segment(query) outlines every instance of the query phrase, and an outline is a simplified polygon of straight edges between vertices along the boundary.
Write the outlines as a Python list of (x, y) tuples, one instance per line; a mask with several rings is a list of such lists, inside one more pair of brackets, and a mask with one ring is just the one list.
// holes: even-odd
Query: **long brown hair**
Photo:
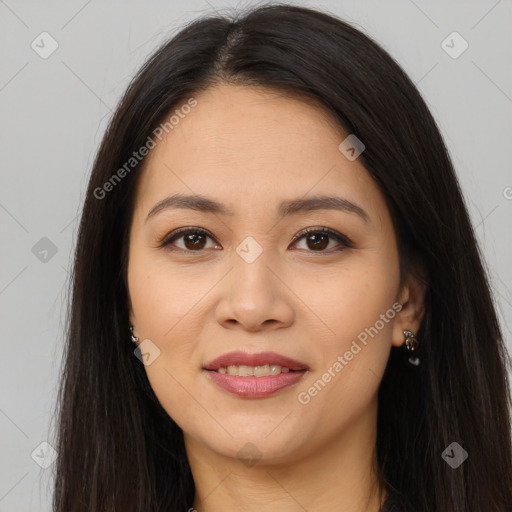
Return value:
[[(424, 319), (419, 332), (421, 365), (404, 366), (401, 349), (393, 348), (379, 391), (377, 454), (380, 475), (390, 493), (420, 512), (503, 512), (512, 505), (511, 399), (506, 375), (510, 365), (475, 236), (450, 158), (435, 122), (418, 90), (396, 62), (373, 40), (339, 18), (311, 9), (285, 5), (257, 7), (235, 17), (207, 16), (192, 22), (166, 43), (145, 63), (122, 98), (105, 134), (90, 177), (77, 239), (62, 381), (59, 397), (54, 512), (114, 512), (185, 511), (193, 504), (194, 484), (184, 447), (182, 432), (160, 405), (149, 384), (142, 363), (134, 356), (128, 328), (126, 268), (129, 229), (134, 203), (134, 193), (143, 159), (102, 197), (97, 193), (142, 145), (174, 106), (218, 82), (261, 85), (313, 98), (327, 107), (349, 133), (354, 133), (367, 146), (360, 159), (386, 197), (398, 233), (401, 265), (416, 260), (424, 267), (427, 288)], [(443, 460), (441, 453), (455, 441), (469, 454), (467, 460), (455, 470)]]

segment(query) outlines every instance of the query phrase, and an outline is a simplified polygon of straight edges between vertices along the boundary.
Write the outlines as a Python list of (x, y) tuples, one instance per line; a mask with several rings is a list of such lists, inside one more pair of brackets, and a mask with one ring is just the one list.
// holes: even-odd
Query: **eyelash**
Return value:
[[(347, 248), (353, 247), (353, 243), (348, 237), (329, 228), (325, 227), (310, 227), (302, 230), (293, 238), (291, 244), (310, 234), (325, 234), (336, 240), (336, 241), (344, 247), (335, 249), (315, 251), (311, 250), (307, 252), (313, 252), (330, 254), (334, 252), (339, 252)], [(159, 248), (166, 248), (172, 251), (176, 251), (184, 253), (200, 253), (205, 251), (203, 250), (189, 250), (178, 248), (167, 248), (171, 243), (187, 234), (201, 234), (215, 240), (213, 236), (207, 231), (201, 228), (195, 227), (187, 227), (185, 228), (181, 228), (171, 233), (163, 239), (163, 241), (159, 244)]]

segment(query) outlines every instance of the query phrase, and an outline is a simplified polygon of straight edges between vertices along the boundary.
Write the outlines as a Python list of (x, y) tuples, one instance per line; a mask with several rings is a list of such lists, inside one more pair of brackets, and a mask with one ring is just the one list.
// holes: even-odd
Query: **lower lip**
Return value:
[(273, 376), (258, 377), (250, 376), (244, 377), (226, 374), (222, 374), (215, 371), (207, 370), (202, 370), (206, 372), (215, 384), (224, 390), (237, 396), (247, 398), (263, 398), (272, 395), (278, 391), (294, 384), (303, 378), (306, 372), (305, 370), (292, 372), (283, 373)]

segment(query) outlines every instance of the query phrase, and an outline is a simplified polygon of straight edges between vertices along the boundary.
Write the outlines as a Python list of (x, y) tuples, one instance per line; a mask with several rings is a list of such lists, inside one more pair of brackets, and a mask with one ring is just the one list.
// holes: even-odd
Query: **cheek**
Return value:
[[(191, 369), (191, 364), (197, 351), (197, 342), (200, 338), (201, 323), (198, 318), (200, 311), (199, 298), (207, 292), (207, 283), (199, 284), (201, 289), (191, 287), (191, 282), (183, 276), (170, 271), (169, 266), (158, 261), (134, 257), (130, 262), (129, 273), (129, 283), (132, 305), (141, 339), (149, 339), (157, 348), (160, 354), (144, 367), (150, 384), (161, 405), (181, 428), (189, 428), (197, 423), (201, 424), (201, 411), (195, 408), (190, 393), (193, 389), (194, 380), (197, 376)], [(189, 403), (192, 407), (183, 407)]]
[(193, 316), (198, 300), (208, 291), (208, 282), (201, 280), (188, 279), (186, 273), (179, 271), (172, 267), (163, 259), (153, 257), (143, 254), (139, 255), (135, 254), (130, 263), (128, 274), (130, 292), (132, 304), (139, 330), (143, 336), (151, 339), (156, 343), (164, 347), (175, 339), (175, 332), (180, 329), (180, 324), (189, 322), (189, 315)]
[[(332, 414), (345, 414), (349, 411), (355, 412), (368, 403), (377, 391), (388, 360), (391, 343), (392, 325), (397, 312), (392, 307), (395, 302), (399, 279), (398, 261), (392, 257), (384, 258), (382, 254), (368, 253), (367, 257), (362, 258), (317, 281), (315, 291), (308, 294), (308, 305), (322, 321), (318, 328), (318, 334), (315, 338), (317, 364), (315, 370), (300, 390), (309, 396), (303, 396), (303, 404), (310, 399), (316, 406), (329, 408)], [(330, 409), (336, 403), (340, 408)], [(314, 329), (309, 329), (311, 338)], [(309, 315), (313, 323), (314, 318)]]
[[(305, 304), (316, 315), (305, 315), (313, 322), (319, 323), (318, 332), (331, 346), (336, 345), (340, 350), (346, 342), (356, 337), (361, 332), (373, 325), (392, 307), (396, 297), (399, 281), (399, 268), (392, 258), (387, 260), (376, 254), (357, 255), (347, 260), (345, 264), (324, 273), (315, 272), (314, 286), (311, 286), (313, 276), (303, 273), (295, 279), (295, 287), (300, 297), (306, 297)], [(378, 322), (383, 333), (389, 334), (391, 324), (386, 322), (384, 327)]]
[(194, 366), (197, 361), (197, 348), (204, 320), (198, 317), (204, 315), (201, 299), (212, 285), (204, 280), (198, 282), (191, 280), (182, 272), (178, 273), (167, 264), (157, 258), (135, 254), (130, 263), (128, 275), (131, 299), (140, 339), (149, 339), (157, 347), (158, 357), (149, 365), (145, 367), (148, 378), (159, 400), (171, 401), (168, 411), (173, 411), (179, 403), (185, 403), (190, 399), (183, 395), (183, 385), (187, 390), (195, 377)]

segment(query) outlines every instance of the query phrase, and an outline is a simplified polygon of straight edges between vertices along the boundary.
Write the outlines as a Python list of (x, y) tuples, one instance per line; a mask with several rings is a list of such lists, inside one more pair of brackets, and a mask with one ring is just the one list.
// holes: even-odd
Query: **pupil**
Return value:
[[(308, 237), (308, 244), (309, 248), (318, 249), (324, 249), (328, 244), (328, 236), (324, 234), (313, 234)], [(313, 246), (309, 245), (309, 241), (313, 241)]]
[(185, 237), (185, 245), (186, 245), (188, 249), (199, 249), (203, 248), (204, 244), (205, 238), (202, 234), (190, 234)]

